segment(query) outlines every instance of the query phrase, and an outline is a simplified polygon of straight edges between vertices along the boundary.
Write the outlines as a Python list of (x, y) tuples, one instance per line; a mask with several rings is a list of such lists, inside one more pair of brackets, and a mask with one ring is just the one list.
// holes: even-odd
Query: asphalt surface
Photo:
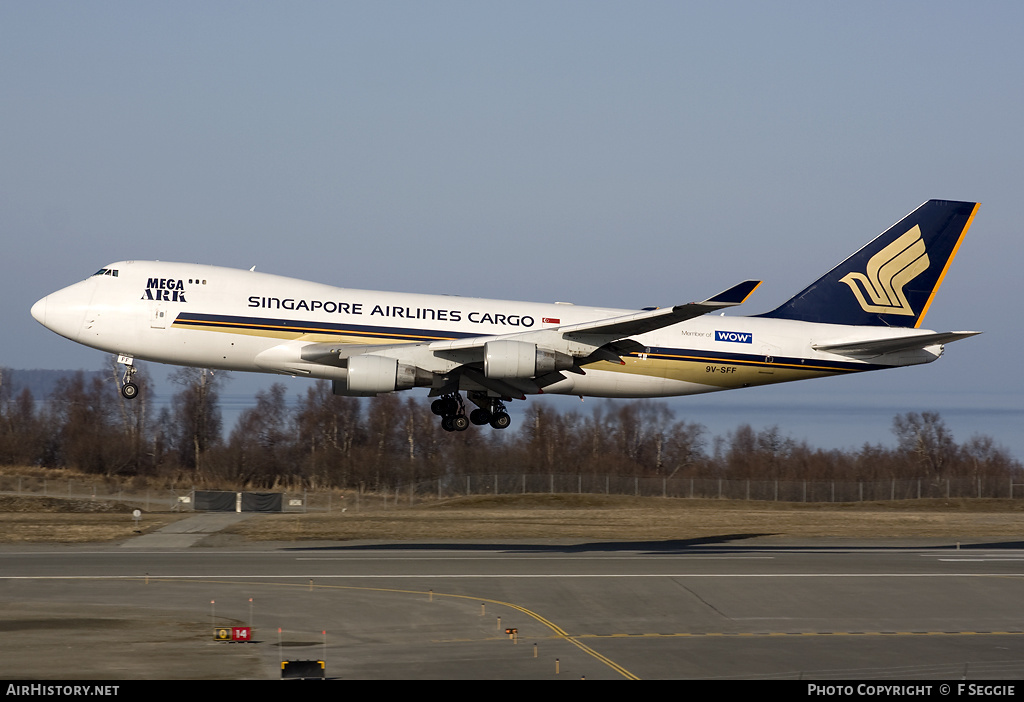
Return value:
[[(281, 660), (324, 660), (329, 679), (604, 679), (1003, 680), (1024, 678), (1024, 543), (916, 543), (789, 542), (738, 535), (688, 542), (384, 543), (240, 544), (216, 536), (217, 525), (233, 521), (234, 515), (198, 515), (161, 533), (103, 547), (0, 548), (0, 678), (22, 680), (281, 679)], [(215, 641), (215, 632), (234, 626), (252, 626), (251, 643)]]

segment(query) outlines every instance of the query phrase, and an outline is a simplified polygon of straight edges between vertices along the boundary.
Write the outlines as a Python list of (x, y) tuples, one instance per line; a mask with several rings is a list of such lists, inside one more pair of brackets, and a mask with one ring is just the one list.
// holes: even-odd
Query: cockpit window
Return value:
[(118, 269), (112, 269), (102, 268), (93, 275), (100, 276), (104, 275), (109, 276), (118, 277)]

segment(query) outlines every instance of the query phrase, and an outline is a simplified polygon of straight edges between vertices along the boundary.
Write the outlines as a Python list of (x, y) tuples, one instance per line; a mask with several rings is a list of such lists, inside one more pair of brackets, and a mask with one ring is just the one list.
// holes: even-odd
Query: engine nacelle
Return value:
[[(372, 395), (411, 388), (417, 385), (417, 367), (399, 363), (396, 358), (370, 354), (355, 355), (347, 359), (347, 371), (344, 383), (335, 381), (335, 394)], [(347, 392), (336, 392), (342, 389)]]
[(548, 349), (538, 348), (536, 344), (511, 340), (498, 340), (485, 343), (484, 364), (485, 375), (490, 378), (530, 378), (557, 370), (564, 370), (572, 367), (574, 360), (570, 355)]

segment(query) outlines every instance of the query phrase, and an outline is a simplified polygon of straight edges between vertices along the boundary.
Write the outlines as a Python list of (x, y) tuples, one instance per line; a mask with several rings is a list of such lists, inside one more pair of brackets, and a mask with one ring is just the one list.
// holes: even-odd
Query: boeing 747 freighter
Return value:
[(257, 272), (195, 264), (149, 261), (123, 261), (106, 265), (89, 278), (41, 298), (30, 310), (34, 318), (51, 330), (75, 342), (116, 354), (126, 367), (120, 390), (126, 399), (139, 393), (132, 379), (136, 359), (187, 366), (284, 374), (331, 380), (336, 395), (369, 396), (422, 387), (435, 399), (431, 406), (446, 431), (466, 430), (470, 423), (504, 429), (511, 423), (504, 403), (543, 393), (620, 398), (678, 396), (928, 363), (940, 357), (945, 344), (979, 333), (971, 331), (934, 332), (919, 328), (978, 209), (978, 203), (929, 200), (774, 311), (752, 317), (707, 315), (743, 303), (761, 281), (745, 281), (703, 301), (641, 311), (348, 289)]

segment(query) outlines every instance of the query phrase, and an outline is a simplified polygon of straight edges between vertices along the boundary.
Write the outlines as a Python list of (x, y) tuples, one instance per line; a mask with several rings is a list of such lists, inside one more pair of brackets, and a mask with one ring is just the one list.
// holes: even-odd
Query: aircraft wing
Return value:
[(949, 343), (976, 335), (982, 332), (969, 331), (951, 332), (921, 334), (832, 344), (812, 344), (813, 349), (854, 357), (867, 357), (896, 352), (917, 350), (931, 346)]
[[(441, 382), (443, 387), (458, 386), (458, 377), (463, 376), (502, 395), (517, 396), (539, 392), (545, 387), (563, 378), (561, 371), (583, 374), (581, 366), (598, 361), (622, 363), (620, 356), (644, 348), (631, 337), (685, 321), (710, 312), (742, 304), (762, 281), (746, 281), (703, 301), (568, 325), (508, 334), (475, 336), (452, 340), (363, 345), (328, 342), (315, 342), (296, 346), (294, 341), (260, 355), (266, 367), (280, 370), (290, 368), (286, 360), (297, 352), (302, 362), (351, 369), (354, 357), (381, 356), (396, 359), (400, 364), (434, 374), (435, 392), (439, 392), (436, 382)], [(484, 374), (485, 362), (491, 355), (509, 351), (508, 342), (521, 348), (531, 345), (557, 359), (545, 370), (528, 371), (523, 375), (492, 377)], [(506, 343), (501, 351), (496, 350), (495, 342)]]
[(662, 308), (614, 318), (558, 327), (558, 331), (567, 334), (590, 334), (609, 335), (618, 338), (642, 334), (685, 321), (714, 311), (742, 304), (763, 281), (747, 280), (702, 302), (689, 303), (668, 308)]
[(412, 342), (385, 344), (356, 344), (325, 342), (315, 342), (302, 345), (300, 356), (303, 361), (345, 367), (345, 359), (357, 355), (387, 352), (402, 348), (420, 347), (424, 344)]
[(763, 281), (747, 280), (701, 302), (691, 303), (569, 325), (503, 335), (472, 337), (458, 340), (433, 342), (428, 345), (435, 351), (452, 351), (482, 347), (487, 341), (507, 339), (548, 344), (557, 343), (557, 339), (603, 339), (602, 344), (649, 332), (678, 323), (715, 311), (742, 304)]

